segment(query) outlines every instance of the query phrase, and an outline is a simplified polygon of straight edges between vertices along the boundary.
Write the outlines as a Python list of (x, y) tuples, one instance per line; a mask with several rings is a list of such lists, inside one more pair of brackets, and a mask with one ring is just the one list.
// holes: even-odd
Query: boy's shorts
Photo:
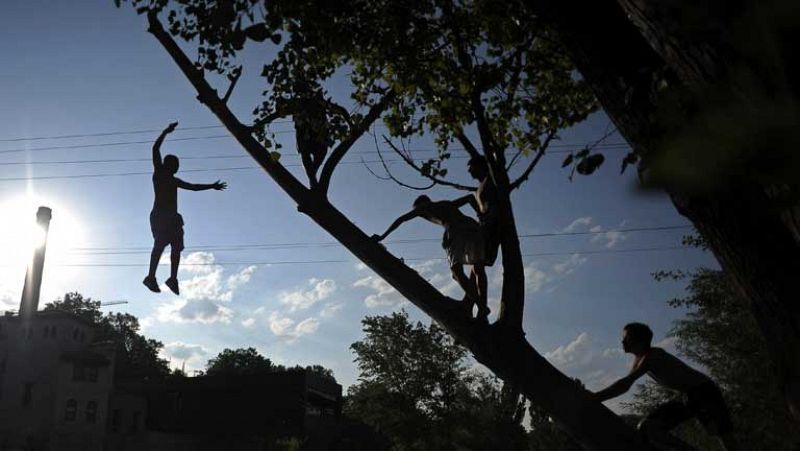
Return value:
[(683, 422), (693, 417), (697, 418), (703, 425), (705, 429), (715, 435), (724, 435), (733, 432), (733, 426), (730, 415), (719, 388), (713, 383), (709, 382), (695, 387), (688, 392), (685, 399), (676, 399), (661, 405), (648, 415), (647, 419), (660, 421), (665, 424), (667, 428), (671, 430)]
[(183, 226), (184, 224), (182, 216), (176, 212), (166, 212), (153, 210), (150, 215), (150, 222), (152, 234), (155, 242), (155, 247), (170, 245), (173, 250), (182, 251), (184, 248), (184, 233)]

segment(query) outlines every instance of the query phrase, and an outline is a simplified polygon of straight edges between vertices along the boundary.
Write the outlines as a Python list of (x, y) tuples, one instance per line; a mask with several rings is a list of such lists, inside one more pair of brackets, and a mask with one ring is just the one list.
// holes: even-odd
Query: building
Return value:
[(0, 448), (24, 447), (38, 449), (81, 450), (102, 450), (107, 420), (109, 397), (113, 388), (114, 348), (111, 343), (94, 341), (94, 326), (74, 314), (55, 311), (42, 311), (26, 317), (7, 313), (0, 317)]

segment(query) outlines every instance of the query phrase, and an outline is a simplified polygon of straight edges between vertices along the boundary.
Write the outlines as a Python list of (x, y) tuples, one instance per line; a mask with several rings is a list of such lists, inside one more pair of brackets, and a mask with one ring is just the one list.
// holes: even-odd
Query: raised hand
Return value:
[(178, 123), (177, 121), (169, 124), (164, 131), (164, 133), (170, 133), (175, 130), (178, 125)]
[(212, 184), (213, 189), (218, 190), (224, 190), (227, 188), (227, 184), (226, 182), (222, 182), (219, 180), (218, 180)]

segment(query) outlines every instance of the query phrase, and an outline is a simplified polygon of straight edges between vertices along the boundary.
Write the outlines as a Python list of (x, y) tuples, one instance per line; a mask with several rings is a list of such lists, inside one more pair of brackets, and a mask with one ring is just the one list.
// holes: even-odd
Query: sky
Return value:
[[(296, 209), (287, 196), (262, 172), (198, 101), (189, 83), (146, 29), (146, 20), (128, 8), (117, 9), (111, 0), (58, 1), (52, 0), (5, 0), (0, 15), (0, 54), (7, 55), (0, 69), (0, 241), (0, 310), (18, 309), (29, 246), (26, 236), (39, 204), (53, 209), (40, 306), (72, 290), (105, 302), (126, 301), (103, 309), (133, 313), (141, 320), (144, 334), (165, 343), (163, 355), (174, 366), (201, 371), (206, 361), (225, 348), (253, 347), (275, 362), (287, 365), (320, 364), (332, 369), (344, 388), (357, 381), (358, 371), (348, 346), (361, 337), (361, 318), (406, 309), (413, 320), (431, 321)], [(628, 148), (616, 132), (602, 142), (607, 161), (593, 176), (568, 179), (569, 173), (560, 167), (566, 151), (579, 149), (614, 129), (602, 111), (562, 135), (525, 185), (512, 196), (525, 259), (526, 286), (525, 333), (534, 347), (567, 375), (581, 379), (589, 389), (598, 389), (625, 374), (630, 359), (620, 351), (621, 326), (630, 321), (649, 322), (660, 345), (673, 349), (667, 335), (671, 323), (685, 312), (668, 307), (667, 300), (685, 293), (683, 282), (655, 282), (653, 271), (717, 265), (709, 254), (679, 246), (689, 228), (622, 232), (618, 230), (689, 225), (664, 196), (636, 191), (634, 170), (620, 175), (619, 166)], [(179, 177), (196, 184), (227, 180), (228, 191), (180, 192), (179, 209), (187, 223), (180, 295), (151, 293), (142, 285), (152, 244), (148, 218), (152, 202), (150, 148), (159, 131), (175, 119), (181, 123), (161, 149), (182, 159)], [(380, 173), (373, 136), (361, 139), (336, 171), (330, 191), (330, 201), (367, 233), (380, 233), (399, 215), (407, 211), (418, 193), (374, 177), (364, 165)], [(432, 224), (417, 222), (404, 225), (387, 240), (386, 246), (447, 294), (459, 298), (463, 295), (450, 278), (439, 242), (441, 230)], [(245, 53), (245, 73), (230, 102), (245, 123), (263, 88), (258, 69), (269, 53)], [(290, 123), (274, 124), (278, 140), (284, 144), (282, 161), (301, 179)], [(496, 313), (501, 274), (496, 266), (490, 270), (490, 305)], [(457, 180), (467, 181), (464, 156), (458, 154), (448, 165)], [(404, 182), (422, 182), (396, 162), (390, 166)], [(455, 198), (462, 192), (436, 188), (428, 194), (434, 199)], [(421, 156), (434, 146), (428, 136), (411, 143)], [(347, 84), (340, 79), (330, 87), (335, 98), (347, 98)], [(590, 232), (582, 235), (526, 236), (553, 233)], [(159, 267), (159, 282), (167, 277), (168, 267)]]

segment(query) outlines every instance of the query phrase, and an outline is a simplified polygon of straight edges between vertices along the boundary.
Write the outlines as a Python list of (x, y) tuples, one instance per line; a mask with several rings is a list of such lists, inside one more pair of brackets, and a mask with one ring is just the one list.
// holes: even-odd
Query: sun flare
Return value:
[[(52, 263), (67, 264), (70, 250), (83, 244), (83, 231), (79, 221), (72, 215), (69, 206), (57, 199), (51, 198), (44, 199), (33, 196), (25, 196), (0, 201), (0, 248), (5, 256), (0, 263), (13, 271), (22, 268), (26, 268), (33, 254), (34, 249), (47, 241), (47, 247), (45, 264)], [(52, 218), (48, 232), (45, 237), (44, 230), (37, 226), (36, 213), (40, 206), (45, 206), (52, 209)]]

